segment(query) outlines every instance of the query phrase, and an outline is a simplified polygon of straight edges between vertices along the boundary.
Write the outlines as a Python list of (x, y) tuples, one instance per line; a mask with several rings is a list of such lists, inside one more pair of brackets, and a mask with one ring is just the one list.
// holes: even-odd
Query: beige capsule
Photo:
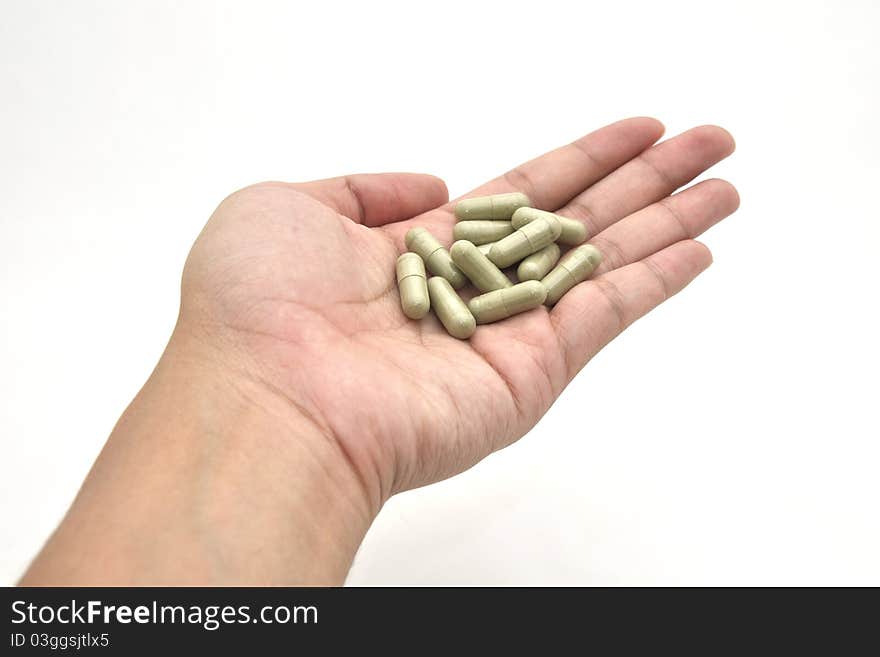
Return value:
[(546, 290), (540, 281), (525, 281), (511, 287), (497, 290), (472, 298), (467, 306), (478, 324), (484, 324), (504, 319), (540, 306), (544, 303), (547, 294)]
[(454, 337), (461, 339), (467, 339), (474, 333), (476, 324), (475, 320), (467, 306), (444, 277), (435, 276), (428, 279), (427, 284), (432, 308), (449, 334)]
[(521, 261), (517, 269), (517, 275), (520, 281), (533, 280), (540, 280), (551, 270), (559, 259), (560, 255), (560, 251), (559, 247), (555, 242), (528, 256)]
[(448, 280), (454, 289), (461, 289), (467, 282), (465, 276), (452, 261), (448, 251), (426, 228), (416, 227), (407, 232), (405, 242), (408, 249), (421, 257), (428, 271), (437, 276), (441, 276)]
[(561, 223), (552, 216), (542, 217), (528, 223), (510, 235), (498, 241), (491, 249), (488, 256), (491, 261), (501, 268), (507, 267), (551, 244), (558, 238), (561, 231)]
[(561, 226), (561, 231), (557, 241), (562, 244), (573, 246), (581, 244), (587, 239), (587, 231), (586, 227), (582, 222), (553, 213), (529, 207), (526, 207), (516, 210), (511, 220), (514, 229), (518, 229), (537, 218), (544, 217), (551, 215), (559, 221)]
[(419, 255), (410, 252), (400, 255), (396, 264), (396, 274), (402, 308), (405, 315), (412, 319), (421, 319), (429, 311), (430, 303), (426, 281), (426, 273), (424, 263)]
[(562, 258), (554, 269), (549, 272), (541, 281), (547, 290), (547, 297), (545, 303), (549, 306), (554, 305), (566, 292), (579, 283), (587, 279), (601, 262), (602, 256), (598, 249), (592, 245), (587, 244), (573, 249)]
[(477, 246), (466, 240), (461, 240), (454, 242), (449, 252), (453, 261), (471, 282), (482, 292), (486, 292), (512, 286), (512, 284), (505, 274), (498, 269), (485, 255), (481, 253)]
[(513, 214), (518, 208), (531, 205), (530, 199), (523, 193), (516, 192), (464, 199), (458, 202), (455, 207), (455, 216), (459, 221), (482, 220), (509, 220)]
[(453, 232), (453, 236), (455, 240), (466, 240), (476, 245), (497, 241), (513, 233), (514, 229), (509, 221), (474, 220), (457, 223), (454, 227)]

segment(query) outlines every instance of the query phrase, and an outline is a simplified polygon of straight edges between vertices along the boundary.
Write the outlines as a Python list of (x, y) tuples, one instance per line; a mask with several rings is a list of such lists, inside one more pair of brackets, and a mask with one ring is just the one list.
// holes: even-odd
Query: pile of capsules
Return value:
[[(426, 228), (417, 227), (410, 230), (404, 238), (408, 251), (397, 259), (396, 272), (402, 308), (407, 317), (420, 320), (432, 308), (449, 334), (460, 339), (469, 339), (478, 325), (498, 321), (545, 304), (551, 307), (571, 288), (588, 278), (601, 261), (601, 254), (594, 246), (582, 243), (587, 239), (586, 228), (581, 222), (531, 207), (531, 200), (523, 193), (508, 193), (462, 200), (455, 207), (454, 243), (448, 251)], [(462, 289), (470, 281), (481, 293), (466, 303), (456, 291)], [(514, 285), (502, 270), (517, 264), (518, 283)], [(576, 246), (560, 259), (560, 245)]]

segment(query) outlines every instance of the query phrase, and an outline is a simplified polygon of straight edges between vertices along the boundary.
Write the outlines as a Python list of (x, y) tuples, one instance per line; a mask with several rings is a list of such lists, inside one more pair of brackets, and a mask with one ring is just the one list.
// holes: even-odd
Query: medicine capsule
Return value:
[(552, 243), (559, 237), (561, 230), (561, 224), (551, 213), (549, 217), (542, 217), (528, 223), (510, 235), (498, 241), (491, 249), (488, 258), (500, 268), (507, 267)]
[(451, 246), (450, 253), (453, 261), (471, 282), (482, 292), (486, 292), (513, 286), (505, 274), (498, 269), (487, 257), (479, 251), (478, 247), (468, 241), (458, 240)]
[(430, 304), (426, 281), (426, 273), (424, 263), (419, 255), (413, 253), (404, 253), (397, 259), (396, 268), (396, 273), (402, 308), (405, 315), (412, 319), (421, 319), (429, 310)]
[(460, 339), (467, 339), (474, 333), (476, 325), (475, 320), (464, 301), (457, 294), (448, 281), (442, 277), (436, 276), (428, 279), (427, 284), (432, 308), (449, 334)]
[(507, 288), (497, 290), (472, 298), (467, 306), (478, 324), (483, 324), (501, 320), (538, 307), (544, 303), (547, 294), (546, 290), (540, 281), (526, 281)]
[(516, 192), (466, 199), (458, 202), (455, 207), (455, 216), (459, 221), (480, 220), (509, 220), (517, 208), (531, 206), (531, 200), (523, 193)]
[(490, 242), (485, 244), (477, 245), (478, 250), (484, 255), (488, 256), (488, 254), (495, 242)]
[(546, 304), (551, 307), (567, 292), (577, 284), (587, 279), (590, 275), (601, 262), (602, 256), (598, 249), (592, 245), (586, 244), (572, 250), (563, 257), (554, 269), (541, 280), (547, 290)]
[(499, 240), (513, 233), (514, 229), (509, 221), (476, 220), (457, 223), (454, 227), (453, 234), (455, 240), (466, 240), (476, 245)]
[(428, 271), (437, 276), (441, 276), (449, 281), (453, 288), (460, 289), (466, 284), (467, 280), (464, 275), (452, 261), (449, 253), (435, 237), (424, 228), (418, 227), (407, 232), (405, 242), (408, 249), (421, 257)]
[(511, 220), (514, 229), (518, 229), (537, 218), (552, 215), (561, 223), (561, 231), (557, 240), (560, 244), (575, 246), (583, 243), (587, 238), (587, 230), (585, 225), (577, 220), (529, 207), (516, 210)]
[(560, 255), (560, 251), (559, 247), (555, 242), (528, 256), (521, 261), (517, 269), (517, 275), (520, 281), (533, 280), (540, 280), (551, 270), (559, 259)]

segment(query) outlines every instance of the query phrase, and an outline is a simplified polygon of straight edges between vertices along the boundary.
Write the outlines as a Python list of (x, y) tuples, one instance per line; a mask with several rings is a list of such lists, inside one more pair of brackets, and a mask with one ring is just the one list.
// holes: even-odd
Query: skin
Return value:
[(612, 124), (516, 168), (467, 195), (523, 191), (538, 207), (583, 221), (605, 259), (591, 280), (574, 287), (551, 311), (544, 307), (480, 328), (468, 342), (449, 337), (432, 313), (418, 323), (403, 316), (396, 291), (395, 264), (408, 229), (422, 225), (450, 245), (455, 218), (442, 180), (418, 174), (357, 175), (305, 183), (264, 183), (236, 192), (221, 203), (195, 243), (184, 268), (179, 321), (154, 372), (119, 421), (63, 522), (23, 577), (22, 584), (341, 584), (369, 525), (390, 495), (457, 474), (525, 434), (593, 355), (629, 325), (688, 284), (712, 263), (708, 248), (692, 239), (738, 208), (738, 194), (728, 182), (709, 179), (679, 193), (674, 191), (735, 150), (731, 135), (716, 126), (699, 127), (655, 145), (664, 128), (654, 119), (636, 118)]

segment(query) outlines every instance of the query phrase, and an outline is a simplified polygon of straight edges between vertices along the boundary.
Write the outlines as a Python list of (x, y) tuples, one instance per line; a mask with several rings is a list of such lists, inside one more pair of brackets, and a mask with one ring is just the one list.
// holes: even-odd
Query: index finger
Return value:
[[(639, 117), (622, 120), (599, 129), (576, 140), (527, 162), (476, 188), (460, 198), (518, 191), (525, 193), (536, 207), (548, 210), (557, 210), (583, 191), (650, 147), (662, 136), (665, 127), (653, 118)], [(452, 237), (454, 201), (406, 222), (385, 226), (401, 244), (403, 236), (413, 223), (427, 228), (442, 241), (448, 242)]]

